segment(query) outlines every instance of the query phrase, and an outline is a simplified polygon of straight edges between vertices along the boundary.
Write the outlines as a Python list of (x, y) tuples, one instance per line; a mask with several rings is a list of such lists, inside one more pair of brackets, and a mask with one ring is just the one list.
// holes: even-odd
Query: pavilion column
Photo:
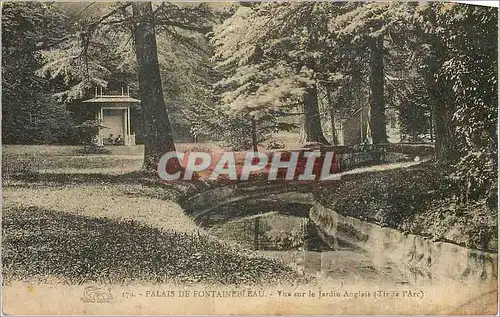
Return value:
[(127, 110), (127, 133), (130, 137), (131, 133), (131, 129), (130, 124), (131, 120), (130, 115), (130, 107), (128, 107)]
[(128, 145), (128, 132), (127, 121), (128, 123), (127, 117), (127, 113), (126, 109), (123, 109), (123, 117), (122, 115), (123, 121), (123, 137), (122, 135), (123, 141), (123, 145)]
[[(98, 123), (100, 126), (103, 119), (103, 110), (100, 106), (97, 112), (97, 117)], [(103, 146), (103, 138), (100, 127), (98, 130), (98, 136), (97, 134), (98, 140), (98, 144), (101, 146)], [(96, 89), (97, 91), (97, 88)]]

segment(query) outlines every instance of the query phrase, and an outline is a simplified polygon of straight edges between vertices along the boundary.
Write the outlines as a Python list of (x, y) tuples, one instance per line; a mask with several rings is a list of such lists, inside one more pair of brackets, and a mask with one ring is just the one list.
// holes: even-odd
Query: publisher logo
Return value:
[(83, 297), (81, 297), (82, 302), (87, 303), (109, 303), (112, 298), (113, 298), (111, 294), (111, 289), (107, 289), (107, 291), (103, 290), (101, 287), (94, 285), (93, 285), (85, 287), (83, 293)]

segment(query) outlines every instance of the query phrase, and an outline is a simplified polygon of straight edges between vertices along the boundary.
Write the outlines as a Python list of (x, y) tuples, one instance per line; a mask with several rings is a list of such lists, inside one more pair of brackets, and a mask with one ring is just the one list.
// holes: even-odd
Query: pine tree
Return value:
[(234, 109), (253, 109), (257, 111), (280, 108), (285, 111), (299, 107), (303, 113), (303, 141), (327, 143), (322, 131), (318, 107), (317, 84), (321, 77), (319, 73), (322, 68), (321, 61), (324, 49), (319, 41), (321, 31), (327, 27), (325, 21), (317, 21), (316, 17), (325, 17), (316, 13), (323, 4), (305, 3), (293, 3), (275, 4), (268, 3), (247, 7), (241, 7), (216, 30), (213, 42), (215, 46), (218, 65), (225, 78), (217, 83), (216, 88), (219, 92), (223, 103)]
[(69, 115), (63, 107), (58, 106), (50, 96), (50, 87), (47, 81), (36, 75), (36, 71), (42, 66), (42, 60), (37, 46), (47, 35), (57, 31), (57, 14), (47, 5), (43, 3), (16, 3), (12, 2), (2, 5), (2, 142), (7, 143), (28, 144), (62, 142), (66, 141), (70, 132), (72, 123)]

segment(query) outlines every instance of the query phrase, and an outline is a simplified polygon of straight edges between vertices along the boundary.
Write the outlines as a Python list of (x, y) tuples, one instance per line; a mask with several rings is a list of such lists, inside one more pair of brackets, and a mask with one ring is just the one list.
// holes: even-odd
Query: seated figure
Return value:
[(107, 139), (107, 143), (111, 145), (113, 145), (115, 140), (113, 137), (113, 133), (112, 135), (111, 133)]
[(121, 145), (123, 144), (123, 140), (121, 136), (122, 135), (118, 135), (118, 137), (114, 140), (114, 144), (117, 145)]
[(91, 140), (91, 144), (97, 146), (99, 146), (99, 139), (98, 135), (93, 135)]

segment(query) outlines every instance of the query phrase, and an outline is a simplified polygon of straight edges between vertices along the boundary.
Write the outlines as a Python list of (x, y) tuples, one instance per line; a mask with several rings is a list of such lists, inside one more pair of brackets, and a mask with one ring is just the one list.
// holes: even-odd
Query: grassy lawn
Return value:
[[(218, 239), (198, 227), (176, 202), (180, 197), (193, 188), (196, 184), (186, 182), (158, 184), (138, 172), (142, 159), (140, 146), (133, 148), (129, 154), (115, 153), (97, 156), (73, 154), (76, 147), (8, 146), (4, 147), (2, 160), (3, 176), (2, 248), (4, 283), (11, 283), (17, 280), (30, 280), (72, 284), (94, 282), (110, 283), (147, 282), (230, 284), (274, 284), (303, 280), (296, 272), (280, 262), (234, 246)], [(36, 165), (37, 169), (17, 170), (13, 173), (5, 173), (5, 167), (17, 166), (22, 159), (28, 165)], [(109, 168), (117, 165), (122, 170)]]
[[(26, 155), (34, 157), (43, 155), (58, 156), (68, 156), (81, 155), (79, 152), (84, 146), (60, 145), (3, 145), (2, 150), (4, 155)], [(144, 145), (136, 145), (134, 146), (105, 146), (104, 148), (110, 151), (110, 155), (121, 155), (132, 156), (137, 155), (141, 156), (144, 152)], [(209, 142), (207, 143), (176, 143), (176, 148), (181, 151), (189, 150), (193, 148), (212, 149), (221, 148), (216, 142)]]
[(96, 173), (110, 173), (117, 174), (131, 172), (141, 169), (143, 146), (125, 147), (109, 147), (111, 154), (95, 155), (83, 155), (79, 152), (84, 147), (80, 146), (65, 146), (35, 145), (31, 146), (21, 145), (8, 145), (2, 147), (2, 174), (4, 179), (15, 174), (38, 173)]
[(120, 284), (138, 281), (155, 282), (230, 284), (252, 284), (266, 282), (273, 284), (295, 275), (291, 270), (270, 259), (244, 254), (219, 241), (214, 240), (206, 234), (194, 232), (188, 233), (175, 230), (163, 230), (145, 225), (138, 221), (119, 221), (103, 218), (90, 217), (32, 207), (7, 208), (3, 214), (4, 238), (3, 258), (4, 277), (15, 280), (29, 278), (44, 280), (54, 278), (70, 284), (79, 284), (93, 282)]
[[(109, 150), (109, 154), (81, 154), (82, 146), (40, 145), (4, 145), (2, 148), (2, 173), (4, 178), (13, 174), (42, 173), (77, 174), (75, 173), (94, 174), (98, 173), (107, 174), (120, 174), (129, 173), (140, 170), (143, 162), (144, 145), (128, 146), (106, 146), (105, 149)], [(194, 150), (207, 151), (220, 151), (221, 149), (217, 143), (180, 143), (176, 145), (178, 151), (190, 151)]]

